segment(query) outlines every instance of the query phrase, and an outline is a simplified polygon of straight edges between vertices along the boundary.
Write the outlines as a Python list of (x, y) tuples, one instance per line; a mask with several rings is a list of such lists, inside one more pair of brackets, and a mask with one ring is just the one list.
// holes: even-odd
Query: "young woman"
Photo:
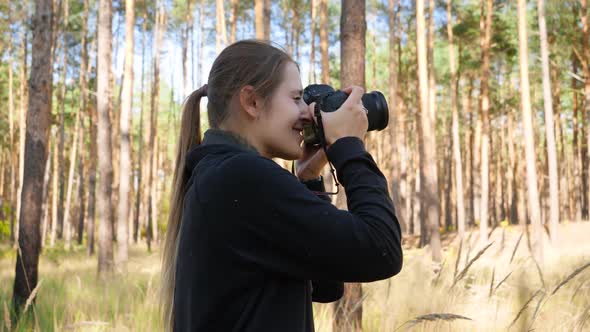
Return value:
[[(338, 300), (342, 295), (344, 282), (367, 282), (388, 278), (398, 273), (402, 266), (400, 230), (385, 178), (365, 148), (363, 141), (368, 125), (366, 114), (361, 103), (362, 88), (352, 87), (343, 90), (350, 95), (338, 111), (322, 114), (327, 145), (327, 157), (322, 149), (302, 145), (301, 132), (304, 124), (314, 120), (311, 107), (303, 102), (299, 67), (287, 53), (265, 42), (249, 40), (236, 42), (223, 50), (212, 65), (207, 84), (190, 95), (184, 105), (163, 260), (162, 273), (163, 315), (167, 330), (182, 331), (314, 331), (312, 301), (327, 302)], [(349, 211), (339, 210), (323, 197), (313, 193), (324, 190), (320, 174), (329, 157), (347, 194)], [(207, 97), (210, 128), (200, 140), (199, 103), (203, 96)], [(297, 161), (297, 176), (283, 169), (273, 161), (274, 157)]]

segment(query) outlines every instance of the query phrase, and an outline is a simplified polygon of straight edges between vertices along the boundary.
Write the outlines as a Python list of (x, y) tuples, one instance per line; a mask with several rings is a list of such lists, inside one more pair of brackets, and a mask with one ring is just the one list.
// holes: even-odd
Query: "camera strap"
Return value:
[[(336, 192), (329, 192), (313, 191), (314, 194), (319, 195), (337, 195), (339, 192), (339, 187), (340, 185), (336, 177), (335, 170), (332, 163), (329, 159), (327, 152), (327, 143), (325, 138), (322, 119), (321, 112), (321, 106), (317, 102), (314, 108), (314, 114), (317, 120), (317, 130), (316, 134), (319, 138), (321, 147), (324, 151), (330, 167), (330, 171), (334, 181), (336, 188)], [(293, 161), (291, 168), (291, 173), (295, 175), (296, 174), (295, 169), (295, 161)]]
[(336, 188), (336, 192), (327, 192), (321, 193), (327, 195), (337, 195), (339, 192), (339, 188), (340, 184), (338, 182), (335, 174), (335, 170), (331, 161), (329, 160), (327, 150), (327, 144), (324, 132), (322, 117), (321, 112), (321, 103), (316, 103), (314, 109), (314, 114), (317, 120), (318, 136), (320, 140), (320, 144), (328, 160), (328, 163), (330, 167), (330, 171), (334, 181)]

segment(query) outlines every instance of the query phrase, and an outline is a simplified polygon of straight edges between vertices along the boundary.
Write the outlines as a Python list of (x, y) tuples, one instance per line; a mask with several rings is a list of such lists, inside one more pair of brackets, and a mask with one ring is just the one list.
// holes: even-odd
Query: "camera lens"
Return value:
[(377, 91), (373, 91), (363, 95), (362, 100), (364, 106), (368, 111), (368, 131), (378, 130), (382, 130), (386, 128), (388, 124), (389, 118), (389, 113), (388, 106), (386, 100), (384, 96), (381, 92)]

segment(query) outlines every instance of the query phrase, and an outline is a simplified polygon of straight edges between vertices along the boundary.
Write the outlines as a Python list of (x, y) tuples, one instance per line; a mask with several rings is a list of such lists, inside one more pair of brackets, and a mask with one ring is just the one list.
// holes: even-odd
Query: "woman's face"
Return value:
[(301, 133), (304, 124), (313, 121), (311, 111), (308, 105), (306, 105), (302, 98), (302, 85), (298, 68), (294, 63), (290, 62), (283, 67), (283, 79), (271, 97), (268, 103), (267, 108), (260, 117), (257, 126), (262, 150), (261, 153), (267, 157), (272, 158), (276, 157), (288, 160), (293, 160), (301, 158), (303, 150), (301, 146), (303, 139)]

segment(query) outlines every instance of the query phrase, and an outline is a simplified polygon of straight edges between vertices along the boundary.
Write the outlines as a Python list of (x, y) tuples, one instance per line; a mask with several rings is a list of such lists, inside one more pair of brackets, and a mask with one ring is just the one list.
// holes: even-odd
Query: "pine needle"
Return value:
[(9, 311), (5, 300), (3, 304), (4, 311), (4, 315), (5, 325), (7, 329), (7, 331), (12, 331), (11, 322)]
[(418, 324), (424, 322), (439, 321), (443, 321), (466, 320), (473, 320), (467, 317), (455, 314), (449, 313), (433, 313), (419, 316), (411, 320), (406, 322), (396, 329), (395, 331), (399, 330), (403, 325), (410, 324), (405, 328), (408, 329)]
[(455, 286), (455, 284), (459, 281), (465, 276), (472, 264), (480, 258), (483, 254), (494, 242), (491, 242), (485, 247), (477, 253), (475, 257), (469, 261), (465, 268), (460, 272), (454, 280), (453, 285), (452, 283), (451, 288)]
[(35, 298), (41, 284), (43, 280), (41, 280), (33, 290), (27, 300), (24, 308), (23, 313), (26, 313), (27, 311), (27, 310), (32, 303)]
[(520, 243), (524, 234), (524, 231), (520, 236), (513, 250), (509, 264), (511, 264), (515, 256), (515, 254)]
[(580, 273), (585, 269), (590, 266), (590, 262), (582, 266), (577, 269), (572, 273), (565, 279), (555, 288), (551, 294), (552, 295), (556, 293), (559, 289)]
[(514, 324), (520, 317), (524, 311), (528, 306), (531, 301), (540, 293), (541, 293), (541, 290), (537, 290), (521, 308), (514, 319), (509, 326), (509, 328), (513, 326)]

